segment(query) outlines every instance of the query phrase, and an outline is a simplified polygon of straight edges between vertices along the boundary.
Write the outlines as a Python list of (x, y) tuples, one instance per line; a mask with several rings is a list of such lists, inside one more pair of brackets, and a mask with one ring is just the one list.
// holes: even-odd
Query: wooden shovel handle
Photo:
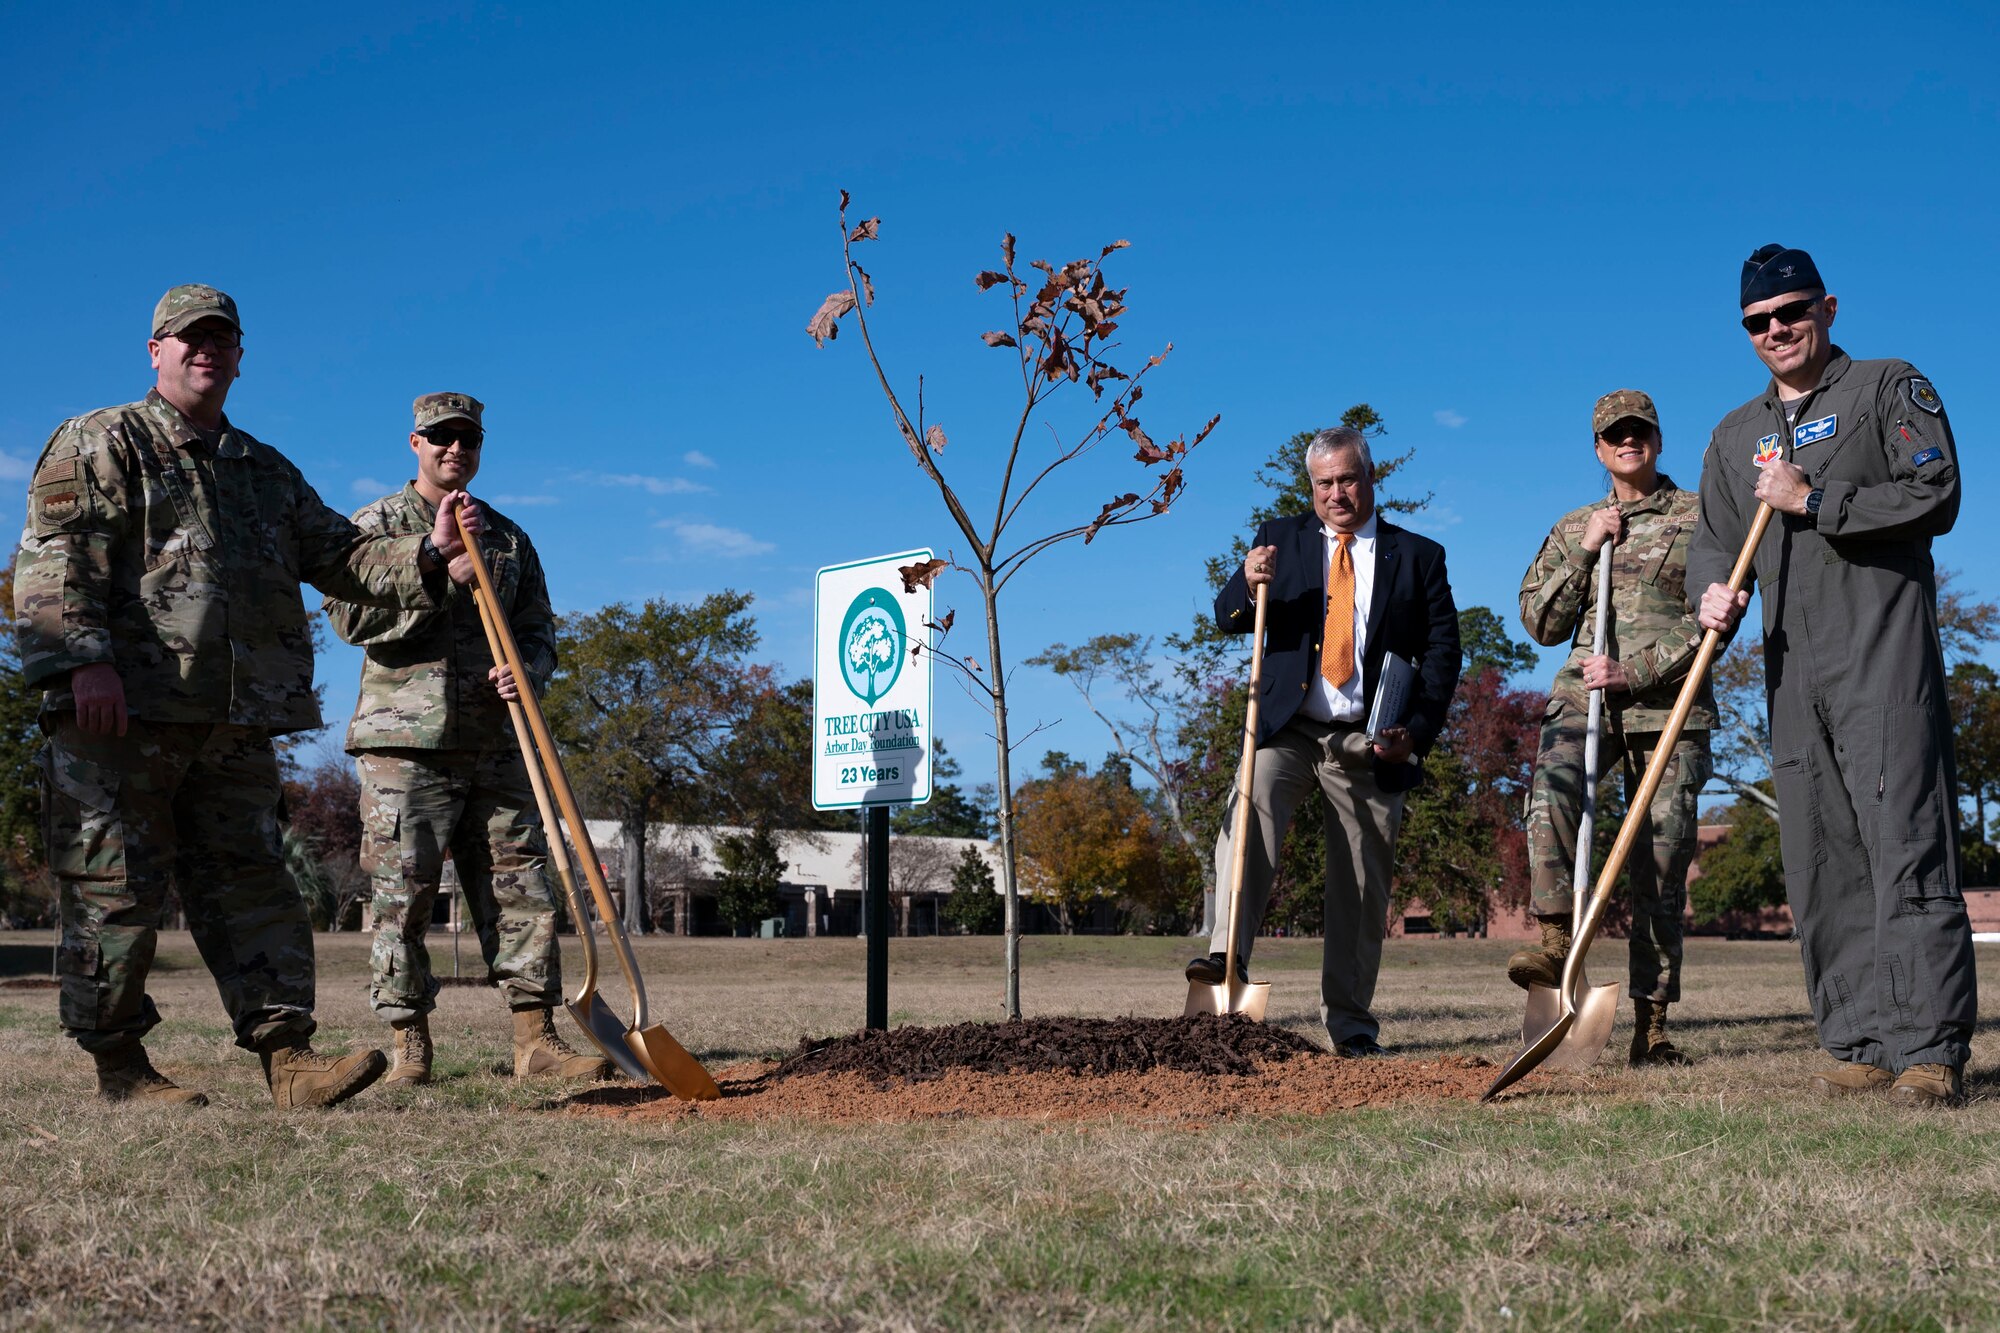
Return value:
[(1236, 931), (1239, 919), (1241, 889), (1247, 862), (1249, 829), (1260, 710), (1261, 672), (1266, 619), (1268, 584), (1259, 584), (1256, 590), (1252, 653), (1242, 757), (1239, 765), (1238, 802), (1232, 837), (1232, 859), (1229, 918), (1225, 954), (1225, 994), (1233, 994), (1236, 982)]
[[(1563, 975), (1562, 992), (1567, 1004), (1574, 978), (1609, 902), (1611, 891), (1631, 850), (1672, 757), (1672, 753), (1724, 637), (1720, 631), (1709, 629), (1705, 634), (1636, 792), (1631, 796), (1626, 817), (1595, 885), (1588, 911), (1577, 931)], [(1774, 511), (1761, 502), (1727, 583), (1732, 594), (1743, 589), (1757, 550)]]
[[(505, 701), (549, 847), (549, 858), (554, 862), (580, 938), (586, 970), (578, 995), (579, 1001), (595, 991), (598, 967), (593, 928), (583, 899), (577, 890), (566, 845), (553, 808), (540, 758), (535, 749), (521, 702), (517, 699)], [(483, 590), (477, 588), (472, 594), (493, 660), (498, 664), (505, 659), (495, 623), (497, 616)], [(517, 693), (533, 688), (518, 674), (514, 678)]]
[(632, 993), (635, 1012), (633, 1028), (646, 1027), (647, 1005), (645, 991), (597, 857), (539, 703), (522, 664), (518, 646), (495, 591), (489, 569), (475, 535), (466, 528), (460, 511), (453, 515), (472, 564), (479, 589), (493, 610), (492, 624), (506, 662), (520, 686), (522, 709), (551, 789), (574, 838), (579, 861), (602, 918), (612, 936), (621, 967)]

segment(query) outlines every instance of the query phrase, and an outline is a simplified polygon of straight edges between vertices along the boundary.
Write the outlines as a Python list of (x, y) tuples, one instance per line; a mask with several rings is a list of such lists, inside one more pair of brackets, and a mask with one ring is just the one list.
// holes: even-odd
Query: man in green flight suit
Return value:
[(479, 530), (478, 510), (462, 492), (447, 496), (426, 533), (370, 538), (324, 504), (286, 457), (231, 422), (222, 411), (244, 355), (235, 301), (210, 286), (173, 287), (156, 305), (148, 345), (157, 384), (144, 400), (68, 420), (51, 436), (34, 469), (15, 585), (16, 625), (25, 679), (44, 688), (46, 851), (62, 891), (60, 1022), (96, 1062), (99, 1093), (108, 1100), (206, 1104), (153, 1069), (142, 1039), (161, 1019), (145, 987), (170, 890), (178, 890), (196, 945), (214, 977), (240, 1046), (258, 1052), (278, 1108), (331, 1105), (365, 1089), (387, 1066), (380, 1050), (336, 1058), (313, 1051), (315, 972), (310, 920), (283, 866), (277, 815), (280, 787), (272, 736), (320, 726), (302, 581), (361, 602), (421, 609), (445, 596), (447, 563), (462, 550), (454, 514)]
[[(1599, 776), (1623, 762), (1629, 795), (1651, 760), (1702, 636), (1684, 596), (1688, 551), (1697, 521), (1697, 499), (1656, 468), (1664, 444), (1655, 405), (1643, 392), (1619, 389), (1599, 399), (1593, 411), (1594, 452), (1610, 478), (1610, 495), (1558, 519), (1523, 579), (1519, 593), (1522, 624), (1533, 640), (1548, 647), (1570, 639), (1574, 645), (1551, 690), (1532, 787), (1528, 832), (1534, 911), (1543, 942), (1510, 958), (1510, 980), (1557, 988), (1571, 944), (1574, 860), (1584, 793), (1583, 765), (1590, 690), (1605, 690), (1605, 724), (1599, 742)], [(1632, 912), (1629, 982), (1635, 1013), (1631, 1065), (1687, 1063), (1665, 1033), (1668, 1005), (1679, 1000), (1686, 879), (1696, 846), (1699, 794), (1710, 773), (1709, 733), (1717, 720), (1710, 685), (1704, 680), (1639, 836), (1652, 850), (1627, 862)], [(1606, 653), (1594, 655), (1598, 563), (1607, 541), (1614, 543)]]
[(1939, 393), (1911, 364), (1896, 359), (1854, 361), (1829, 338), (1838, 307), (1808, 253), (1772, 243), (1746, 259), (1740, 277), (1741, 323), (1772, 378), (1762, 393), (1725, 416), (1712, 435), (1701, 480), (1701, 520), (1690, 559), (1688, 587), (1704, 627), (1731, 633), (1749, 601), (1726, 582), (1761, 501), (1776, 512), (1754, 555), (1754, 575), (1761, 596), (1771, 745), (1786, 885), (1820, 1044), (1838, 1063), (1814, 1076), (1811, 1087), (1826, 1096), (1887, 1092), (1893, 1101), (1919, 1106), (1957, 1104), (1977, 1013), (1974, 957), (1955, 840), (1956, 776), (1937, 614), (1932, 540), (1952, 530), (1961, 498), (1956, 448)]
[[(363, 863), (373, 882), (372, 1006), (394, 1032), (391, 1083), (424, 1083), (431, 1078), (433, 1053), (429, 1022), (439, 985), (431, 973), (425, 939), (449, 850), (489, 970), (512, 1011), (515, 1075), (594, 1079), (609, 1075), (607, 1061), (571, 1049), (553, 1028), (553, 1006), (562, 998), (555, 906), (546, 873), (547, 846), (506, 702), (520, 697), (508, 667), (494, 663), (471, 589), (456, 585), (442, 607), (404, 612), (328, 597), (324, 607), (338, 636), (367, 650), (356, 710), (346, 738), (362, 784)], [(482, 403), (466, 394), (442, 392), (416, 398), (411, 445), (417, 478), (353, 514), (365, 533), (398, 534), (430, 530), (444, 497), (469, 485), (478, 472), (485, 440)], [(489, 508), (481, 542), (498, 598), (537, 692), (555, 670), (554, 617), (540, 560), (524, 530)], [(460, 556), (452, 572), (471, 578), (470, 556)]]

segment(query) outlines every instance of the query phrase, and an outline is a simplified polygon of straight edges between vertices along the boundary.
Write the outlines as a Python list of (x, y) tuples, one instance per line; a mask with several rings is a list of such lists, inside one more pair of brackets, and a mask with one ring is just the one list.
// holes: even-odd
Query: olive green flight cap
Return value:
[(414, 400), (414, 430), (422, 431), (448, 420), (463, 419), (482, 429), (483, 403), (469, 395), (455, 392), (441, 392), (423, 395)]
[(1598, 400), (1593, 413), (1592, 426), (1594, 435), (1600, 435), (1605, 428), (1622, 419), (1635, 418), (1645, 421), (1658, 430), (1660, 425), (1653, 401), (1647, 394), (1636, 390), (1620, 389), (1607, 394)]
[(156, 305), (152, 326), (152, 336), (157, 338), (176, 334), (205, 318), (220, 318), (226, 320), (241, 336), (242, 330), (235, 303), (231, 297), (215, 288), (200, 284), (184, 284), (169, 289)]

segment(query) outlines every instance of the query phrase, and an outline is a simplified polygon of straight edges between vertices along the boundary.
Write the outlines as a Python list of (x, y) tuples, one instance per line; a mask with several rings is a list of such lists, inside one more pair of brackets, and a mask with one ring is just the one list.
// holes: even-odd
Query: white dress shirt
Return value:
[[(1378, 516), (1373, 513), (1353, 535), (1348, 547), (1354, 574), (1354, 669), (1346, 685), (1336, 688), (1328, 683), (1323, 673), (1316, 669), (1300, 711), (1306, 716), (1324, 722), (1357, 722), (1365, 719), (1363, 694), (1364, 686), (1365, 635), (1372, 598), (1376, 559)], [(1337, 541), (1334, 532), (1323, 525), (1323, 568), (1330, 577)]]

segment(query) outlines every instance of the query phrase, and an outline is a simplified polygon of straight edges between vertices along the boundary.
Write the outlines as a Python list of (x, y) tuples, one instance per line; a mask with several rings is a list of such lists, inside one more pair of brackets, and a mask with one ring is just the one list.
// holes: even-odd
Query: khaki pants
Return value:
[[(1257, 750), (1236, 952), (1248, 961), (1268, 903), (1283, 838), (1296, 807), (1316, 790), (1327, 801), (1321, 1020), (1335, 1044), (1356, 1036), (1378, 1037), (1379, 1024), (1370, 1011), (1386, 928), (1394, 849), (1403, 811), (1404, 795), (1384, 793), (1375, 780), (1372, 750), (1358, 724), (1329, 724), (1297, 716)], [(1217, 846), (1217, 921), (1210, 948), (1219, 953), (1226, 949), (1237, 794), (1233, 793)]]

